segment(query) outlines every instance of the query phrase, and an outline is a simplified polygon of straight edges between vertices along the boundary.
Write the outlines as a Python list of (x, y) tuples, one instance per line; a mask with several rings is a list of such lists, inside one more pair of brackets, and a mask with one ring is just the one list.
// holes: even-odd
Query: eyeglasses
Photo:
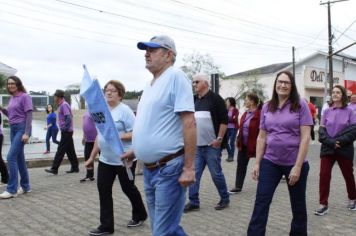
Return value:
[(114, 93), (119, 92), (117, 90), (113, 89), (105, 89), (105, 93), (110, 93), (108, 92)]
[(192, 81), (192, 84), (197, 84), (201, 81), (195, 80), (197, 81)]
[(283, 85), (290, 86), (292, 83), (289, 81), (277, 80), (277, 84), (280, 85), (285, 84)]

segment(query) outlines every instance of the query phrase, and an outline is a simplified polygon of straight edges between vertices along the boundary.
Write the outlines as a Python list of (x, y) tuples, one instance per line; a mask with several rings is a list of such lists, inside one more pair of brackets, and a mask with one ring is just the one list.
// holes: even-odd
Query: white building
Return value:
[(6, 76), (8, 76), (15, 75), (17, 71), (17, 70), (1, 62), (0, 63), (0, 74), (2, 74)]
[[(328, 67), (327, 54), (322, 52), (317, 52), (295, 63), (295, 75), (296, 83), (300, 96), (312, 101), (319, 109), (320, 112), (323, 103), (323, 99), (326, 95), (325, 84), (327, 65)], [(286, 63), (282, 63), (274, 64), (251, 70), (242, 72), (228, 76), (224, 80), (220, 80), (220, 95), (225, 98), (230, 96), (235, 97), (239, 87), (243, 84), (245, 80), (251, 78), (251, 74), (256, 73), (252, 76), (258, 80), (258, 82), (264, 85), (264, 92), (270, 99), (272, 95), (274, 81), (276, 76), (280, 71), (287, 70), (292, 72), (293, 69), (291, 61)], [(333, 69), (334, 85), (339, 84), (356, 93), (356, 58), (352, 58), (345, 55), (333, 56)]]

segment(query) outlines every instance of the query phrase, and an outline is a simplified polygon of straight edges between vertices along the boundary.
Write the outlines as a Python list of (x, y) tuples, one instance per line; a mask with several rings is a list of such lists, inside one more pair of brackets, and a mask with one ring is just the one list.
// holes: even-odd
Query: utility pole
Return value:
[(328, 10), (328, 51), (329, 69), (328, 77), (329, 81), (329, 91), (331, 97), (331, 93), (333, 86), (333, 56), (332, 37), (333, 39), (332, 31), (331, 26), (332, 28), (331, 21), (331, 15), (330, 4), (345, 1), (349, 1), (347, 0), (337, 0), (335, 1), (329, 1), (324, 3), (320, 2), (320, 5), (324, 5), (327, 4)]

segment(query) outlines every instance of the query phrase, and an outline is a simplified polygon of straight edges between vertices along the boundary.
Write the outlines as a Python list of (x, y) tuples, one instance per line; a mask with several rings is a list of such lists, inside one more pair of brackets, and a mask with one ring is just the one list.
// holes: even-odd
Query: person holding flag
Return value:
[[(112, 234), (114, 231), (114, 218), (113, 207), (112, 188), (117, 175), (122, 189), (131, 202), (132, 208), (132, 219), (128, 222), (127, 227), (136, 227), (142, 225), (147, 218), (147, 213), (141, 195), (134, 182), (134, 177), (136, 160), (128, 171), (128, 166), (121, 160), (119, 155), (113, 149), (108, 137), (103, 135), (99, 128), (98, 133), (90, 157), (85, 163), (86, 168), (92, 168), (94, 160), (97, 155), (100, 151), (97, 179), (97, 185), (99, 193), (100, 205), (100, 226), (90, 231), (88, 235), (99, 235)], [(110, 80), (104, 87), (104, 95), (116, 128), (122, 143), (123, 152), (131, 148), (132, 131), (135, 119), (134, 113), (126, 104), (122, 103), (122, 99), (125, 93), (125, 89), (123, 84), (116, 80)], [(103, 112), (91, 112), (90, 102), (88, 102), (91, 115), (96, 123), (107, 123), (107, 118)], [(130, 174), (133, 174), (133, 179), (130, 179)], [(105, 102), (101, 107), (106, 106)]]
[(196, 127), (194, 115), (194, 106), (191, 82), (182, 71), (173, 66), (177, 55), (174, 41), (169, 36), (161, 35), (153, 37), (149, 42), (138, 42), (137, 47), (145, 51), (146, 67), (153, 76), (150, 82), (146, 85), (138, 106), (135, 124), (133, 131), (133, 149), (122, 156), (123, 160), (132, 160), (136, 157), (144, 163), (144, 186), (151, 225), (152, 236), (171, 235), (187, 235), (179, 224), (184, 208), (186, 187), (195, 182), (195, 166), (194, 162), (196, 149)]

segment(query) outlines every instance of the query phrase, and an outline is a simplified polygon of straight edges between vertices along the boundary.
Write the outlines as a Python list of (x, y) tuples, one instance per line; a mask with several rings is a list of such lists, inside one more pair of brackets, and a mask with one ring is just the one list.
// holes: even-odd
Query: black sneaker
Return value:
[(127, 225), (127, 227), (137, 227), (143, 225), (144, 221), (145, 220), (140, 220), (138, 221), (134, 220), (130, 220)]
[(229, 206), (229, 202), (223, 201), (222, 200), (215, 206), (215, 210), (222, 210), (228, 207)]
[(69, 174), (72, 173), (78, 173), (79, 172), (79, 168), (75, 168), (77, 169), (71, 169), (67, 171), (65, 172)]
[(348, 210), (352, 211), (356, 211), (356, 200), (350, 200), (347, 209), (348, 207)]
[(230, 194), (236, 194), (241, 192), (242, 190), (238, 188), (234, 188), (230, 190), (227, 192)]
[(96, 236), (105, 235), (113, 234), (114, 233), (113, 229), (112, 231), (104, 230), (97, 228), (96, 229), (90, 230), (88, 233), (88, 235), (92, 236)]
[(191, 205), (189, 202), (184, 208), (184, 213), (187, 213), (193, 211), (198, 211), (200, 210), (200, 206), (196, 205)]
[(328, 211), (328, 206), (322, 205), (320, 205), (320, 207), (314, 211), (314, 214), (320, 216), (322, 216), (328, 213), (329, 209)]
[(226, 161), (229, 162), (233, 162), (233, 158), (227, 158)]
[(58, 170), (52, 169), (53, 168), (49, 169), (45, 169), (45, 172), (50, 173), (56, 175), (58, 174)]
[(93, 177), (86, 177), (82, 179), (80, 179), (80, 181), (81, 183), (86, 182), (88, 180), (93, 181), (96, 179)]

